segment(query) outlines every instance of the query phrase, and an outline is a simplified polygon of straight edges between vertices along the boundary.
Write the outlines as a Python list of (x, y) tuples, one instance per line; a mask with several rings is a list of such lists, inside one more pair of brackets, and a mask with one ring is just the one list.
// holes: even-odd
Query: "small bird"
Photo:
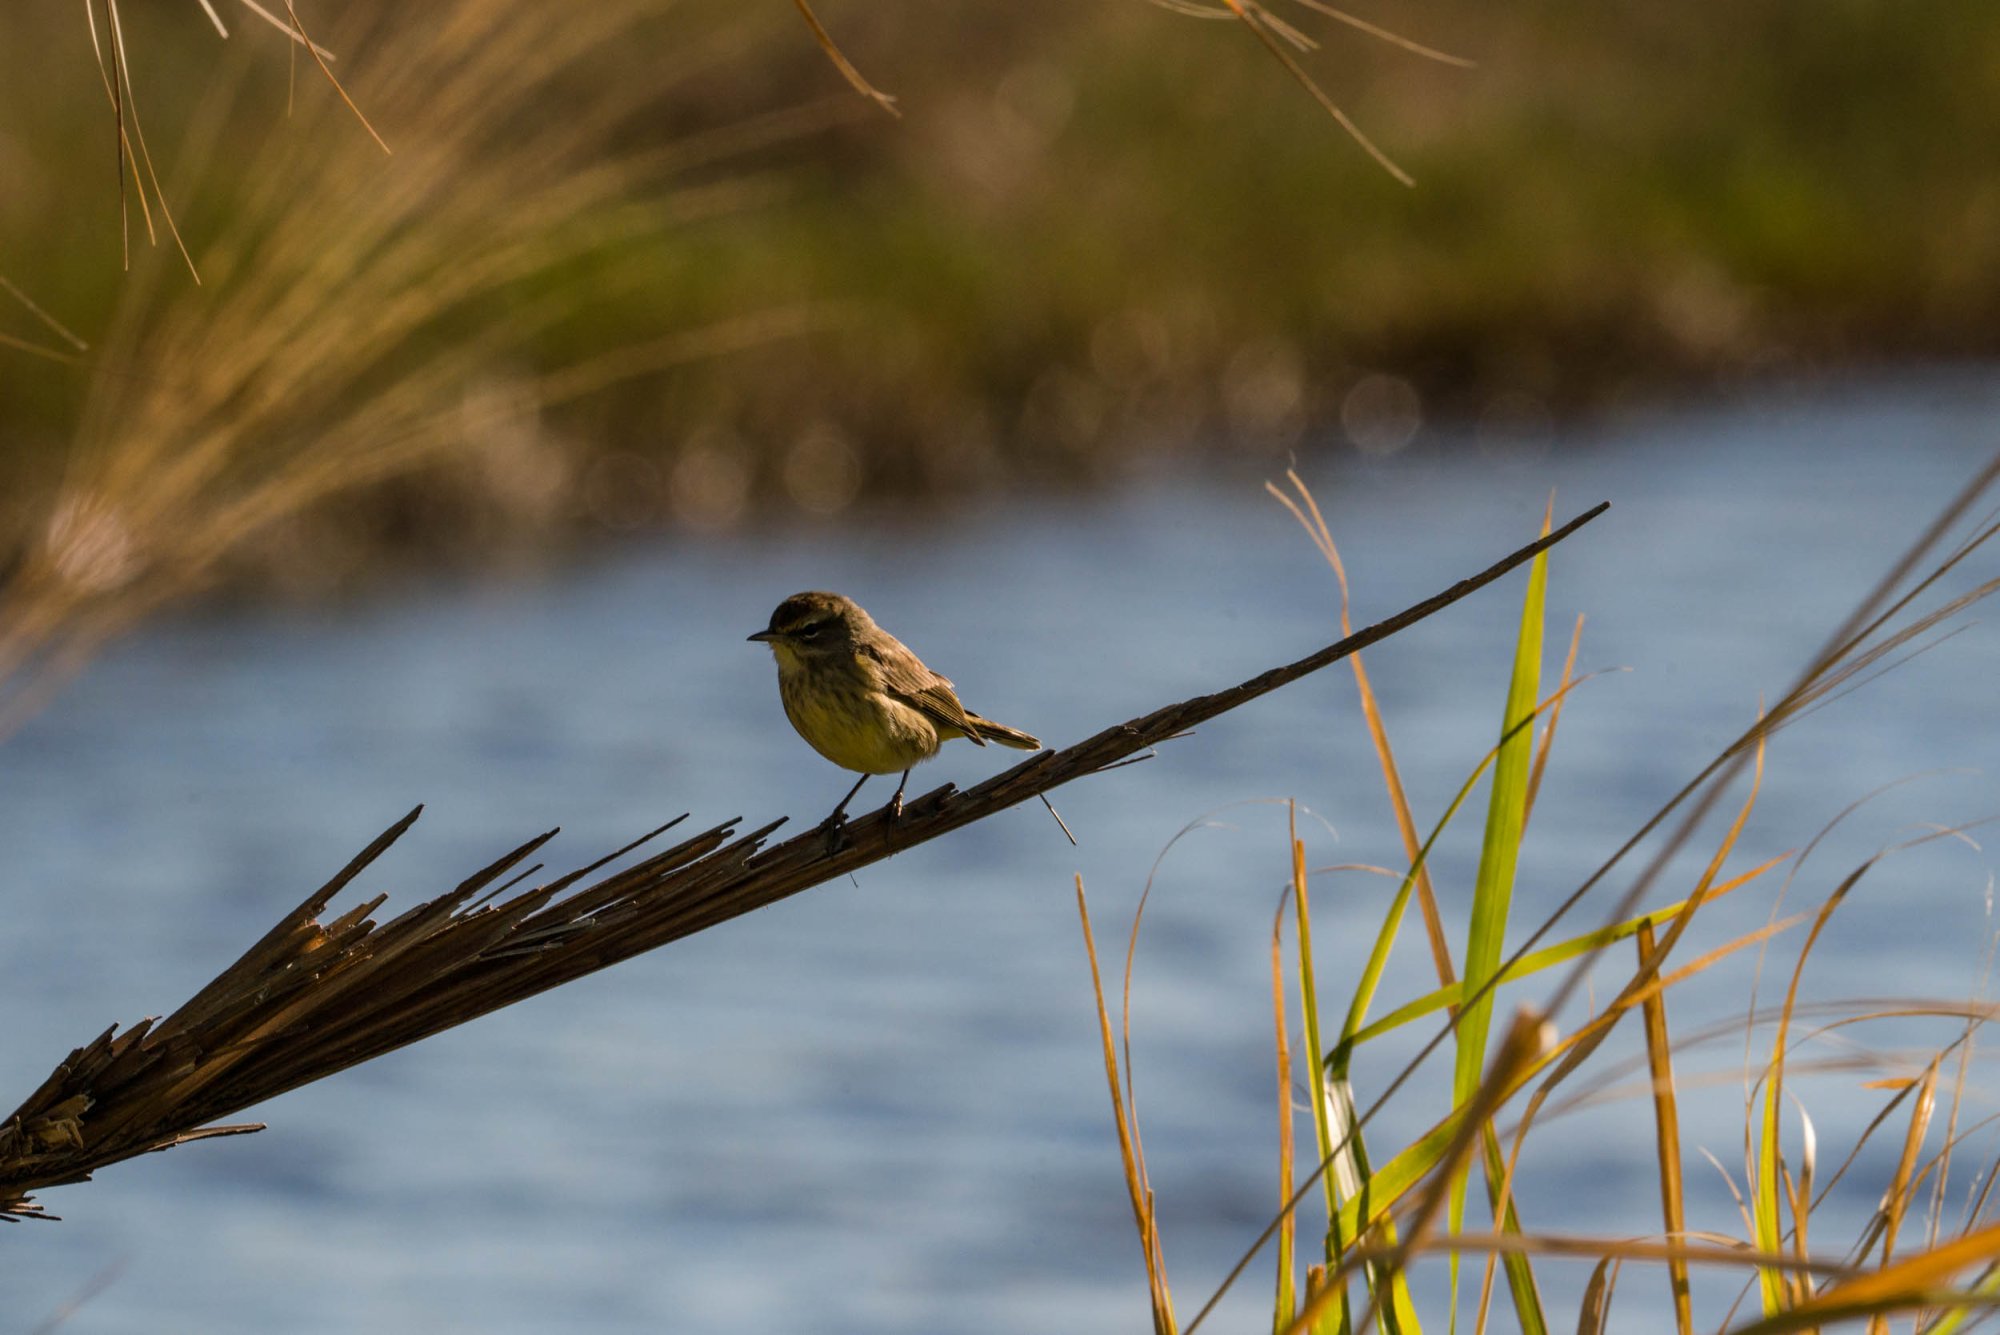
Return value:
[(830, 592), (807, 591), (789, 597), (772, 612), (768, 627), (747, 637), (768, 644), (776, 658), (780, 693), (785, 712), (800, 736), (827, 760), (862, 775), (822, 825), (832, 830), (868, 776), (901, 772), (903, 778), (890, 803), (891, 818), (898, 817), (911, 768), (935, 755), (944, 741), (963, 736), (983, 747), (989, 741), (1021, 750), (1036, 750), (1042, 745), (1036, 737), (969, 712), (960, 702), (950, 681), (932, 670), (850, 599)]

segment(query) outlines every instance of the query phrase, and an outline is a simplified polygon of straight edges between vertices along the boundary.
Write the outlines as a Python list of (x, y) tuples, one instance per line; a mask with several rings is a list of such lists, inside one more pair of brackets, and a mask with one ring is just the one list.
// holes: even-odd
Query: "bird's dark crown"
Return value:
[(807, 591), (790, 596), (773, 611), (769, 623), (769, 631), (790, 638), (810, 639), (828, 632), (843, 632), (851, 634), (870, 624), (868, 616), (857, 604), (838, 594), (821, 591)]

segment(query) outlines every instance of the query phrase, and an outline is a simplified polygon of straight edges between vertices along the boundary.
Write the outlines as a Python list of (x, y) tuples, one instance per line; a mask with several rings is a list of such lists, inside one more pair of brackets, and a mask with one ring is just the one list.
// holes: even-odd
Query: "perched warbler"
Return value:
[(890, 804), (891, 817), (899, 816), (911, 767), (935, 755), (944, 741), (964, 736), (982, 747), (988, 742), (1030, 751), (1042, 745), (1034, 736), (966, 711), (949, 680), (933, 671), (850, 599), (830, 592), (808, 591), (790, 596), (775, 609), (766, 628), (747, 637), (768, 644), (776, 658), (780, 696), (787, 716), (801, 737), (827, 760), (862, 775), (823, 824), (834, 828), (868, 776), (901, 772), (902, 779)]

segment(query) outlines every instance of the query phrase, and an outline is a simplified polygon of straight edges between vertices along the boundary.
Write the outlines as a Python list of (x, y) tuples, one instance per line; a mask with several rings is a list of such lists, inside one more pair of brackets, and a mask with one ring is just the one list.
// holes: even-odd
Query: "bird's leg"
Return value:
[(892, 820), (899, 819), (902, 813), (903, 805), (903, 795), (912, 769), (906, 768), (898, 787), (889, 804), (889, 813)]
[(870, 776), (864, 773), (831, 813), (821, 824), (821, 828), (831, 831), (839, 826), (843, 821), (845, 809)]

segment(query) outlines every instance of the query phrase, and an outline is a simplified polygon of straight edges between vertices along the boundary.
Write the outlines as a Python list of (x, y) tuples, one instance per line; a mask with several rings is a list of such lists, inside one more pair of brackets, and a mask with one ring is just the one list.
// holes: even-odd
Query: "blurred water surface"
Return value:
[[(1264, 1224), (1276, 1200), (1268, 958), (1290, 797), (1315, 865), (1400, 859), (1348, 675), (1339, 668), (1222, 718), (1149, 762), (1057, 793), (1077, 850), (1035, 804), (256, 1110), (269, 1132), (135, 1161), (43, 1200), (67, 1222), (0, 1230), (0, 1272), (17, 1322), (52, 1311), (107, 1265), (124, 1268), (68, 1325), (78, 1332), (589, 1331), (1082, 1332), (1145, 1327), (1143, 1273), (1120, 1178), (1071, 883), (1082, 872), (1112, 972), (1148, 871), (1179, 830), (1204, 821), (1161, 861), (1133, 986), (1139, 1103), (1183, 1320)], [(818, 819), (848, 781), (800, 744), (780, 717), (768, 653), (744, 640), (782, 596), (809, 586), (848, 591), (957, 684), (972, 707), (1061, 744), (1165, 702), (1234, 682), (1333, 638), (1333, 580), (1260, 479), (1224, 470), (938, 517), (646, 543), (527, 585), (441, 584), (334, 611), (226, 610), (160, 623), (115, 649), (0, 751), (0, 807), (10, 899), (0, 983), (11, 1022), (0, 1065), (8, 1107), (104, 1025), (170, 1010), (392, 819), (422, 800), (428, 814), (361, 886), (406, 907), (552, 824), (555, 866), (585, 862), (668, 816)], [(1588, 614), (1580, 667), (1631, 667), (1584, 686), (1567, 712), (1521, 866), (1516, 914), (1536, 923), (1773, 695), (1996, 443), (2000, 381), (1957, 374), (1634, 419), (1542, 443), (1420, 441), (1396, 457), (1302, 459), (1353, 575), (1357, 624), (1439, 589), (1531, 536), (1552, 487), (1559, 519), (1603, 498), (1614, 510), (1557, 552), (1551, 573), (1551, 674), (1576, 614)], [(1995, 636), (1980, 625), (1783, 736), (1735, 868), (1808, 841), (1848, 804), (1905, 775), (1819, 846), (1783, 910), (1814, 907), (1852, 866), (1889, 842), (1993, 812)], [(1980, 988), (1991, 932), (1986, 855), (1948, 841), (1894, 857), (1857, 888), (1808, 969), (1808, 997), (1969, 996)], [(1434, 819), (1495, 736), (1522, 584), (1518, 575), (1368, 654), (1419, 819)], [(1628, 1087), (1529, 1140), (1520, 1195), (1531, 1228), (1657, 1230), (1645, 1106)], [(1743, 1039), (1735, 1030), (1684, 1054), (1689, 1168), (1695, 1222), (1739, 1229), (1725, 1186), (1691, 1156), (1699, 1144), (1740, 1172)], [(1319, 975), (1336, 1015), (1392, 885), (1351, 872), (1318, 881)], [(1745, 1012), (1757, 960), (1750, 951), (1674, 1006), (1678, 1034)], [(1851, 1075), (1803, 1083), (1825, 1146), (1862, 1125), (1883, 1098)], [(1447, 1063), (1417, 1079), (1375, 1131), (1378, 1160), (1436, 1117)], [(1777, 878), (1715, 907), (1684, 957), (1767, 920)], [(1822, 1237), (1840, 1246), (1872, 1205), (1893, 1147), (1872, 1147)], [(1445, 911), (1462, 913), (1479, 829), (1474, 811), (1437, 854)], [(1015, 757), (955, 746), (914, 785), (976, 781)], [(1268, 1321), (1268, 1257), (1225, 1305), (1217, 1330)], [(1826, 1041), (1886, 1060), (1932, 1030), (1847, 1031)], [(1431, 982), (1412, 922), (1385, 995), (1400, 1001)], [(1648, 1329), (1665, 1284), (1626, 1272), (1622, 1328)], [(1434, 1031), (1423, 1025), (1363, 1061), (1367, 1095)], [(1571, 1312), (1588, 1267), (1548, 1264), (1551, 1303)], [(1774, 948), (1761, 998), (1775, 1000), (1796, 955), (1796, 931)], [(1602, 893), (1580, 910), (1579, 930), (1609, 911)], [(1685, 858), (1654, 902), (1686, 890)]]

